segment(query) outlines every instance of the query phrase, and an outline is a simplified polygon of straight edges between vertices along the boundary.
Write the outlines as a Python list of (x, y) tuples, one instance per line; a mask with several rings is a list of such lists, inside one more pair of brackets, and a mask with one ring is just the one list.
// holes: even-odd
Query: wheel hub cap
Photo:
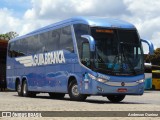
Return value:
[(78, 96), (79, 95), (78, 86), (76, 85), (75, 84), (72, 88), (72, 93), (74, 96)]

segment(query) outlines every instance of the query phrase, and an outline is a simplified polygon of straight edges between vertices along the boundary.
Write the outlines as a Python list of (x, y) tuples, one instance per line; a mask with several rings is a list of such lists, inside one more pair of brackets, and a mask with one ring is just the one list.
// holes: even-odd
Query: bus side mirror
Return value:
[(90, 51), (93, 52), (95, 51), (95, 41), (93, 37), (89, 35), (81, 35), (81, 37), (87, 39), (90, 45)]
[(149, 54), (152, 55), (154, 54), (154, 47), (152, 42), (148, 40), (141, 39), (141, 42), (147, 43), (149, 47)]

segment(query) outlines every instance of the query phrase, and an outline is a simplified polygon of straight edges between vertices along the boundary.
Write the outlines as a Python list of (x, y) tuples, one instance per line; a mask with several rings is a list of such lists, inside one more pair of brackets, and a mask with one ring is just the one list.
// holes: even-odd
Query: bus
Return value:
[(152, 64), (150, 63), (144, 63), (144, 70), (145, 74), (144, 72), (145, 76), (145, 90), (149, 90), (152, 89)]
[(156, 90), (160, 90), (160, 66), (156, 65), (153, 65), (152, 68), (152, 89)]
[(85, 100), (89, 96), (94, 95), (106, 97), (112, 102), (119, 102), (123, 100), (126, 95), (142, 95), (144, 91), (144, 63), (143, 56), (142, 41), (148, 44), (149, 46), (150, 53), (153, 53), (153, 44), (148, 40), (144, 40), (140, 39), (137, 31), (134, 25), (124, 21), (115, 19), (95, 17), (74, 17), (36, 30), (25, 35), (9, 41), (8, 45), (7, 62), (7, 87), (11, 90), (16, 90), (19, 96), (32, 97), (39, 93), (48, 93), (51, 98), (61, 99), (68, 93), (71, 100), (80, 101)]
[(0, 39), (0, 90), (3, 91), (5, 90), (7, 86), (6, 85), (6, 61), (7, 47), (8, 42), (9, 41), (5, 40)]

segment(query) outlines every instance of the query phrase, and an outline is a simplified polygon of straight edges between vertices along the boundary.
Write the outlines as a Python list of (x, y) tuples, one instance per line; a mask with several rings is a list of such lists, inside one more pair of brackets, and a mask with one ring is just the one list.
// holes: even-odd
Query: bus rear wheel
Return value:
[(65, 94), (63, 93), (49, 93), (50, 97), (54, 99), (60, 99), (64, 98)]
[(114, 103), (121, 102), (125, 97), (125, 95), (107, 95), (107, 97), (110, 101)]
[(87, 95), (81, 94), (79, 93), (78, 89), (78, 85), (76, 81), (77, 80), (74, 80), (70, 82), (68, 91), (69, 93), (70, 98), (71, 100), (80, 101), (84, 101), (87, 97)]
[(28, 85), (26, 80), (25, 80), (22, 85), (22, 91), (23, 97), (35, 97), (36, 95), (36, 93), (29, 92), (28, 89)]
[(22, 91), (20, 82), (18, 82), (16, 86), (16, 91), (17, 89), (18, 96), (22, 96)]

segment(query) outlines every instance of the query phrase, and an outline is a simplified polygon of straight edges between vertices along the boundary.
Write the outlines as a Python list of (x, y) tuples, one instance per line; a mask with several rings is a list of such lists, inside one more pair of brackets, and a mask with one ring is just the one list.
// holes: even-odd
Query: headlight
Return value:
[(142, 79), (135, 82), (140, 83), (146, 82), (145, 81), (145, 79)]
[(91, 74), (88, 73), (88, 75), (91, 79), (96, 80), (103, 83), (107, 82), (107, 80), (102, 78), (97, 78)]
[(97, 81), (104, 83), (108, 81), (106, 79), (98, 78), (97, 77)]

